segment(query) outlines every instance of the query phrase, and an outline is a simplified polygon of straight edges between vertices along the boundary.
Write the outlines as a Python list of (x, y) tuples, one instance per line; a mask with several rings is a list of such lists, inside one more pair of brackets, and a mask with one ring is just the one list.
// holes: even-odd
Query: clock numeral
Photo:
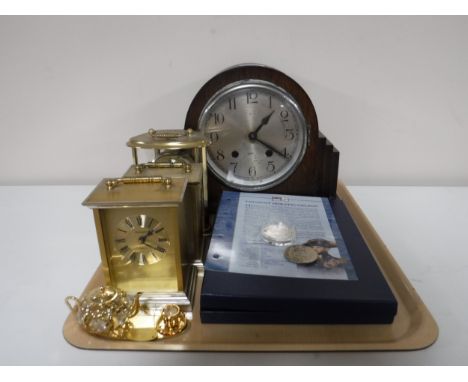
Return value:
[(127, 246), (125, 246), (119, 249), (121, 253), (125, 253), (129, 251), (129, 247)]
[(210, 134), (209, 133), (210, 139), (213, 144), (217, 142), (218, 142), (219, 138), (219, 134), (216, 132), (212, 132)]
[(115, 242), (118, 243), (125, 243), (126, 241), (126, 239), (124, 238), (119, 238), (121, 239), (116, 239)]
[(148, 220), (145, 220), (145, 228), (150, 228), (152, 225), (154, 221), (154, 219), (150, 217)]
[(274, 162), (272, 161), (268, 161), (267, 167), (267, 171), (272, 172), (274, 172), (276, 168)]
[(126, 218), (125, 219), (125, 223), (133, 230), (135, 228), (134, 225), (129, 217), (128, 217)]
[(287, 159), (291, 159), (291, 154), (289, 153), (287, 153), (287, 149), (285, 147), (283, 150), (283, 156)]
[(166, 249), (160, 246), (157, 246), (155, 249), (160, 252), (162, 253), (166, 253), (167, 251)]
[[(147, 246), (161, 253), (166, 253), (167, 251), (167, 249), (162, 247), (158, 245), (154, 246), (148, 243)], [(167, 238), (166, 241), (168, 241)]]
[(237, 173), (236, 172), (237, 166), (238, 166), (238, 162), (230, 162), (230, 165), (233, 166), (233, 174)]
[(158, 225), (152, 230), (154, 235), (155, 234), (156, 234), (164, 230), (164, 227), (160, 225), (162, 224), (158, 223)]
[(224, 123), (225, 118), (223, 114), (221, 113), (211, 113), (212, 118), (213, 116), (214, 124), (216, 125), (220, 125)]
[(284, 137), (288, 140), (294, 140), (295, 136), (294, 131), (293, 129), (287, 129), (286, 128)]
[(137, 223), (140, 227), (144, 227), (142, 220), (142, 216), (140, 215), (139, 214), (136, 218)]
[(223, 151), (219, 149), (218, 151), (217, 149), (217, 153), (216, 158), (218, 161), (226, 159), (225, 158), (225, 156)]
[(229, 104), (229, 109), (232, 110), (236, 110), (236, 99), (234, 96), (233, 98), (229, 98), (228, 100)]
[(138, 265), (141, 266), (148, 264), (148, 263), (147, 259), (143, 253), (139, 252), (133, 252), (131, 256), (132, 258), (132, 262), (137, 262)]
[(169, 242), (169, 239), (168, 238), (158, 238), (158, 242), (167, 242), (165, 243)]
[(247, 100), (247, 104), (249, 104), (258, 103), (257, 96), (258, 98), (258, 94), (256, 92), (252, 92), (248, 91), (246, 94)]
[(256, 175), (256, 169), (253, 165), (252, 167), (250, 167), (248, 171), (250, 176), (253, 177), (257, 176)]
[(280, 117), (283, 122), (288, 122), (288, 120), (289, 114), (287, 110), (282, 110), (280, 113)]

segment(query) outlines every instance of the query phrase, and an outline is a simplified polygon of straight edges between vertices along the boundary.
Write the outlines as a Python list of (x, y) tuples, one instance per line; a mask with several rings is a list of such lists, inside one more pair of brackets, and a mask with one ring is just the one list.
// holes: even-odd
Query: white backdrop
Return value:
[(128, 138), (152, 128), (182, 128), (190, 101), (201, 86), (222, 69), (239, 63), (254, 62), (265, 64), (283, 71), (302, 85), (315, 105), (321, 130), (341, 152), (340, 177), (348, 184), (373, 185), (468, 185), (468, 68), (468, 18), (464, 17), (0, 17), (0, 184), (94, 184), (103, 177), (121, 175), (131, 162), (130, 150), (124, 145)]

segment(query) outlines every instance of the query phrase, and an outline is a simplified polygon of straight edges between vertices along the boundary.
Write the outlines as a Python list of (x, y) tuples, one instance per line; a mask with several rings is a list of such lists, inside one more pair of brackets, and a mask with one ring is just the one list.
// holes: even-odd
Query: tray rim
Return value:
[[(339, 180), (337, 190), (337, 196), (343, 201), (370, 250), (398, 300), (402, 298), (410, 299), (413, 304), (408, 317), (411, 321), (412, 325), (411, 331), (402, 336), (391, 341), (374, 342), (366, 341), (363, 337), (361, 342), (323, 343), (289, 343), (284, 342), (268, 343), (229, 343), (229, 337), (223, 342), (216, 343), (190, 342), (184, 341), (183, 335), (172, 339), (154, 342), (136, 342), (109, 340), (93, 336), (81, 330), (72, 313), (68, 315), (63, 327), (63, 336), (68, 343), (80, 349), (107, 350), (177, 351), (254, 352), (276, 352), (345, 351), (376, 351), (417, 350), (429, 347), (437, 340), (439, 330), (436, 322), (426, 306), (386, 246), (345, 185)], [(100, 266), (88, 283), (82, 294), (90, 289), (101, 276)], [(236, 328), (243, 327), (248, 331), (257, 326), (279, 326), (283, 328), (288, 325), (250, 325), (236, 324)], [(233, 326), (228, 324), (202, 324), (198, 322), (194, 325), (207, 328), (211, 325), (222, 326)], [(348, 325), (350, 330), (356, 329), (356, 325)], [(402, 292), (396, 292), (397, 285)], [(199, 311), (196, 305), (194, 315)], [(199, 288), (196, 295), (199, 300)], [(299, 325), (306, 327), (317, 325)], [(196, 330), (196, 327), (188, 329)]]

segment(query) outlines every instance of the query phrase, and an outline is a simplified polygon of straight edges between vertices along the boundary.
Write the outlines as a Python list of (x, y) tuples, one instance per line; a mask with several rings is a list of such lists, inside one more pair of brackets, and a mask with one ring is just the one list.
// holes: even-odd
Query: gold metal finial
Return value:
[(106, 185), (108, 190), (112, 190), (117, 184), (117, 181), (114, 179), (110, 179), (106, 181)]
[(165, 185), (168, 190), (171, 187), (172, 183), (172, 179), (170, 178), (163, 178), (163, 182)]
[(139, 165), (135, 165), (135, 171), (137, 174), (141, 174), (143, 171), (143, 170), (146, 166), (143, 164), (137, 164)]

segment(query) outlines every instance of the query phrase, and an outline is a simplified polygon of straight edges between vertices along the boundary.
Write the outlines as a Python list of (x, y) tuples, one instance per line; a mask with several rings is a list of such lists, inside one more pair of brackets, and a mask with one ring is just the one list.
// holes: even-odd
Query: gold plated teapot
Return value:
[(73, 296), (68, 296), (65, 301), (71, 310), (75, 312), (79, 323), (88, 333), (109, 338), (124, 339), (127, 337), (127, 333), (132, 329), (132, 324), (129, 319), (135, 316), (140, 311), (140, 292), (133, 297), (128, 296), (126, 292), (111, 286), (104, 286), (92, 290), (84, 298), (77, 298)]

